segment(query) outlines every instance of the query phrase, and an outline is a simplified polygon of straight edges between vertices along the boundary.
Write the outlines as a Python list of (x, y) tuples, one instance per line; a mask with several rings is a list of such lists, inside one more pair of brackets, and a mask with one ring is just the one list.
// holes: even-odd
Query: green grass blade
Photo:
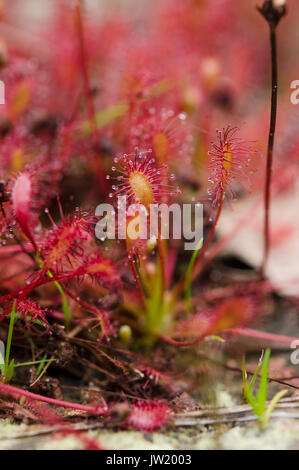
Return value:
[[(67, 298), (64, 292), (63, 288), (59, 282), (55, 281), (54, 280), (54, 284), (58, 290), (61, 296), (62, 300), (62, 311), (64, 315), (65, 323), (66, 326), (69, 326), (70, 322), (70, 312), (68, 303)], [(37, 252), (36, 257), (37, 263), (39, 264), (40, 268), (43, 268), (43, 264), (41, 260), (39, 252), (38, 254)], [(48, 270), (47, 275), (52, 279), (54, 277), (50, 270)]]
[(16, 301), (15, 303), (14, 301), (13, 306), (10, 316), (10, 320), (8, 334), (6, 347), (5, 362), (5, 376), (9, 366), (10, 353), (11, 349), (12, 338), (14, 325), (15, 317), (16, 305)]
[(258, 419), (260, 418), (258, 404), (258, 402), (256, 401), (252, 392), (249, 388), (247, 384), (243, 389), (244, 396), (247, 402), (252, 408), (253, 412), (254, 412)]
[(261, 367), (263, 363), (264, 351), (263, 351), (259, 360), (259, 362), (254, 373), (252, 378), (249, 384), (249, 388), (252, 390)]
[(27, 366), (36, 365), (38, 364), (43, 366), (46, 362), (47, 363), (55, 361), (55, 359), (43, 360), (43, 359), (41, 360), (28, 362), (20, 363), (14, 365), (15, 368), (19, 367), (23, 367)]
[(54, 283), (61, 295), (62, 301), (62, 310), (64, 317), (66, 327), (67, 326), (69, 326), (70, 322), (70, 311), (68, 303), (67, 298), (62, 287), (59, 283), (60, 282), (55, 281)]
[(44, 368), (45, 365), (47, 361), (47, 353), (44, 353), (44, 354), (36, 371), (36, 377), (38, 377)]
[(243, 385), (243, 389), (245, 389), (245, 387), (248, 387), (247, 382), (247, 375), (245, 361), (245, 355), (243, 355), (242, 362), (242, 375)]
[(14, 363), (14, 359), (12, 359), (7, 368), (5, 374), (5, 381), (8, 382), (12, 379), (14, 372), (15, 365)]
[(265, 412), (268, 388), (268, 378), (269, 362), (271, 353), (271, 349), (267, 349), (265, 353), (263, 361), (261, 374), (260, 385), (259, 390), (257, 394), (257, 399), (259, 410), (259, 414), (261, 415)]
[(264, 414), (262, 422), (263, 427), (265, 427), (267, 425), (273, 411), (278, 402), (288, 391), (289, 390), (283, 390), (279, 392), (273, 397)]
[(118, 118), (123, 116), (128, 110), (129, 106), (125, 104), (118, 104), (104, 110), (97, 112), (95, 117), (96, 119), (96, 123), (98, 128), (101, 128), (106, 125)]
[(148, 328), (151, 332), (155, 331), (159, 328), (161, 321), (163, 317), (163, 302), (161, 302), (163, 293), (163, 289), (162, 284), (163, 286), (162, 275), (162, 268), (160, 262), (157, 271), (157, 276), (156, 274), (152, 287), (151, 285), (150, 296), (146, 301), (147, 309), (147, 322)]
[[(59, 292), (61, 296), (62, 300), (62, 310), (64, 317), (66, 327), (67, 326), (69, 326), (70, 322), (70, 311), (68, 303), (67, 298), (63, 289), (63, 288), (59, 282), (55, 281), (54, 280), (54, 284)], [(48, 271), (48, 275), (51, 279), (54, 277), (50, 270)]]
[[(128, 110), (128, 105), (124, 104), (117, 104), (96, 113), (95, 117), (96, 121), (97, 128), (99, 129), (112, 122), (118, 118), (122, 117)], [(85, 135), (89, 135), (92, 131), (92, 127), (90, 121), (86, 121), (81, 123), (78, 130)]]
[(225, 341), (222, 337), (215, 335), (210, 335), (204, 338), (206, 339), (204, 339), (206, 342), (211, 341), (215, 341), (221, 343), (225, 343)]

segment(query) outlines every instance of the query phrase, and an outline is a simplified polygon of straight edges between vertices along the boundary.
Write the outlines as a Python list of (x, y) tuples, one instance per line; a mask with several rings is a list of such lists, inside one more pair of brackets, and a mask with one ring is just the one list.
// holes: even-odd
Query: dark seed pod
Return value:
[(220, 108), (224, 110), (231, 111), (233, 108), (234, 103), (233, 96), (232, 92), (230, 88), (226, 86), (227, 87), (222, 87), (214, 91), (211, 97), (212, 102)]
[(10, 132), (12, 128), (12, 124), (6, 116), (2, 115), (0, 115), (0, 135), (1, 137), (5, 137)]
[(35, 135), (40, 136), (42, 133), (42, 135), (47, 134), (51, 137), (55, 137), (55, 136), (57, 132), (59, 121), (58, 117), (54, 115), (50, 115), (46, 116), (43, 116), (38, 118), (32, 123), (31, 128), (31, 132)]
[(276, 28), (276, 27), (282, 18), (287, 13), (287, 9), (286, 5), (284, 1), (266, 0), (261, 7), (257, 7), (260, 12), (261, 13), (272, 28)]

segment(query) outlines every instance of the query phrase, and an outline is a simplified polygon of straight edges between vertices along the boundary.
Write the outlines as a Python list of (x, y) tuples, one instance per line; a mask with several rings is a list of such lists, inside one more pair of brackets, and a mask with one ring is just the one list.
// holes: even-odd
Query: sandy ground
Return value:
[[(255, 423), (230, 428), (223, 426), (218, 429), (205, 430), (195, 427), (186, 429), (182, 428), (151, 434), (132, 431), (117, 431), (105, 430), (88, 432), (88, 437), (95, 439), (101, 448), (108, 450), (211, 450), (216, 449), (231, 450), (273, 450), (277, 449), (282, 450), (294, 449), (299, 451), (299, 420), (272, 420), (265, 431), (261, 431)], [(66, 449), (70, 450), (83, 449), (82, 444), (79, 439), (72, 437), (62, 437), (57, 434), (41, 435), (24, 438), (24, 434), (29, 432), (34, 433), (41, 431), (43, 427), (39, 426), (13, 425), (7, 420), (1, 420), (0, 425), (0, 450), (62, 450)]]

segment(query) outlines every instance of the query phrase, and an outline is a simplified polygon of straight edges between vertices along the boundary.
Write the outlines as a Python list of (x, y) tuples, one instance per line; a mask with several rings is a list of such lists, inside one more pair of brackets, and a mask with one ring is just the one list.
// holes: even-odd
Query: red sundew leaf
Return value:
[(130, 144), (132, 149), (137, 147), (142, 148), (148, 148), (152, 149), (153, 156), (159, 165), (168, 164), (170, 160), (183, 158), (185, 164), (190, 162), (192, 135), (186, 123), (187, 114), (181, 113), (176, 115), (174, 111), (170, 109), (169, 110), (152, 108), (146, 108), (143, 112), (137, 113), (133, 120), (130, 135)]
[(255, 303), (251, 298), (243, 297), (232, 297), (234, 298), (227, 299), (223, 301), (217, 306), (213, 310), (212, 316), (213, 320), (209, 333), (210, 334), (215, 334), (223, 332), (228, 329), (232, 328), (246, 324), (251, 321), (257, 314), (257, 309)]
[(132, 405), (131, 413), (129, 417), (125, 420), (125, 425), (132, 427), (138, 430), (153, 431), (162, 428), (168, 421), (170, 417), (170, 410), (166, 403), (156, 400), (151, 402), (139, 402)]
[(232, 127), (228, 126), (221, 131), (217, 131), (218, 137), (218, 142), (212, 144), (212, 149), (209, 153), (210, 159), (209, 165), (210, 175), (209, 182), (210, 184), (209, 193), (213, 201), (213, 206), (215, 206), (222, 196), (222, 194), (227, 194), (233, 198), (237, 197), (232, 185), (233, 181), (240, 181), (248, 179), (248, 174), (250, 167), (251, 156), (255, 153), (250, 146), (250, 142), (235, 136), (240, 129), (237, 127)]
[(82, 258), (84, 254), (84, 242), (91, 240), (90, 233), (93, 220), (89, 213), (84, 213), (78, 210), (74, 215), (70, 215), (62, 221), (62, 226), (57, 226), (53, 221), (53, 228), (46, 232), (45, 236), (40, 240), (39, 244), (41, 255), (43, 262), (43, 269), (46, 270), (53, 269), (57, 272), (63, 270), (63, 262), (68, 261), (70, 262), (71, 257), (77, 257)]
[[(83, 256), (83, 263), (81, 259), (78, 267), (72, 270), (67, 270), (55, 271), (54, 276), (52, 273), (52, 280), (58, 282), (76, 280), (81, 281), (88, 276), (93, 280), (95, 280), (107, 288), (119, 287), (121, 283), (121, 280), (116, 268), (110, 260), (100, 256), (95, 256), (90, 258)], [(44, 268), (38, 277), (38, 283), (40, 280), (41, 274), (44, 274)]]
[(95, 308), (92, 309), (92, 313), (94, 313), (95, 317), (90, 319), (96, 322), (94, 326), (88, 330), (91, 331), (99, 327), (100, 327), (100, 334), (97, 340), (98, 344), (99, 343), (103, 340), (104, 337), (109, 343), (111, 337), (115, 336), (116, 334), (116, 330), (112, 322), (110, 321), (108, 313), (95, 307)]
[(208, 336), (217, 335), (239, 326), (243, 326), (247, 324), (257, 316), (258, 312), (256, 304), (252, 298), (244, 297), (234, 297), (223, 301), (206, 312), (198, 313), (178, 322), (173, 337), (186, 340), (184, 341), (177, 341), (167, 336), (161, 335), (162, 339), (171, 344), (182, 347), (195, 345), (204, 340)]
[(31, 300), (27, 299), (22, 299), (17, 301), (16, 308), (17, 313), (19, 313), (23, 318), (27, 320), (27, 326), (32, 321), (41, 321), (45, 325), (48, 330), (49, 326), (46, 317), (49, 309), (43, 307), (39, 304)]
[(24, 172), (19, 175), (15, 181), (13, 186), (12, 193), (11, 197), (14, 211), (16, 218), (20, 227), (23, 232), (31, 242), (36, 250), (37, 249), (36, 244), (30, 225), (31, 208), (32, 196), (32, 180), (31, 176), (28, 172)]
[(111, 187), (115, 191), (114, 196), (127, 196), (129, 203), (133, 203), (140, 204), (146, 207), (159, 201), (164, 196), (174, 195), (180, 193), (179, 189), (165, 183), (165, 179), (163, 176), (163, 169), (167, 169), (166, 164), (157, 168), (155, 160), (151, 155), (152, 151), (140, 152), (137, 148), (134, 155), (128, 155), (124, 154), (121, 158), (116, 158), (115, 161), (119, 164), (119, 168), (112, 167), (112, 171), (118, 172), (120, 175), (114, 178), (119, 184)]
[(207, 335), (210, 328), (211, 323), (211, 319), (206, 315), (202, 313), (197, 313), (190, 317), (180, 321), (176, 326), (176, 330), (175, 337), (182, 338), (202, 338)]
[(170, 375), (164, 372), (147, 365), (144, 366), (139, 369), (144, 373), (146, 380), (146, 381), (142, 387), (144, 389), (148, 388), (149, 383), (153, 383), (158, 386), (159, 382), (160, 382), (166, 385), (170, 386)]
[(54, 434), (54, 439), (55, 437), (59, 438), (64, 437), (73, 436), (78, 439), (79, 442), (83, 444), (85, 449), (90, 450), (102, 450), (102, 449), (96, 439), (90, 438), (87, 434), (80, 430), (74, 429), (66, 422), (64, 418), (57, 413), (49, 406), (31, 397), (26, 397), (25, 402), (26, 407), (32, 411), (31, 419), (34, 418), (43, 423), (49, 425), (61, 428), (58, 432)]
[(115, 266), (114, 267), (110, 260), (106, 259), (101, 256), (96, 256), (89, 259), (85, 259), (83, 265), (78, 268), (75, 272), (77, 272), (76, 276), (82, 276), (89, 275), (93, 279), (97, 280), (105, 285), (115, 286), (120, 284), (120, 278)]

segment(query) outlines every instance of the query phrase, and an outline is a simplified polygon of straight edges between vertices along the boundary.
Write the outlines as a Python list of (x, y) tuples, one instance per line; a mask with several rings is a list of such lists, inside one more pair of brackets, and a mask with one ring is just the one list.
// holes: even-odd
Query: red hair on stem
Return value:
[(215, 217), (210, 231), (205, 241), (193, 268), (192, 277), (194, 279), (200, 271), (201, 263), (213, 238), (222, 210), (226, 195), (235, 198), (236, 194), (233, 187), (233, 182), (249, 177), (246, 173), (249, 169), (251, 156), (254, 152), (250, 146), (250, 142), (235, 136), (240, 129), (237, 127), (232, 127), (228, 126), (221, 131), (217, 131), (218, 142), (212, 144), (212, 149), (209, 153), (210, 158), (209, 169), (211, 175), (209, 179), (211, 186), (209, 190), (209, 194), (212, 199), (212, 206), (215, 207), (218, 205)]

